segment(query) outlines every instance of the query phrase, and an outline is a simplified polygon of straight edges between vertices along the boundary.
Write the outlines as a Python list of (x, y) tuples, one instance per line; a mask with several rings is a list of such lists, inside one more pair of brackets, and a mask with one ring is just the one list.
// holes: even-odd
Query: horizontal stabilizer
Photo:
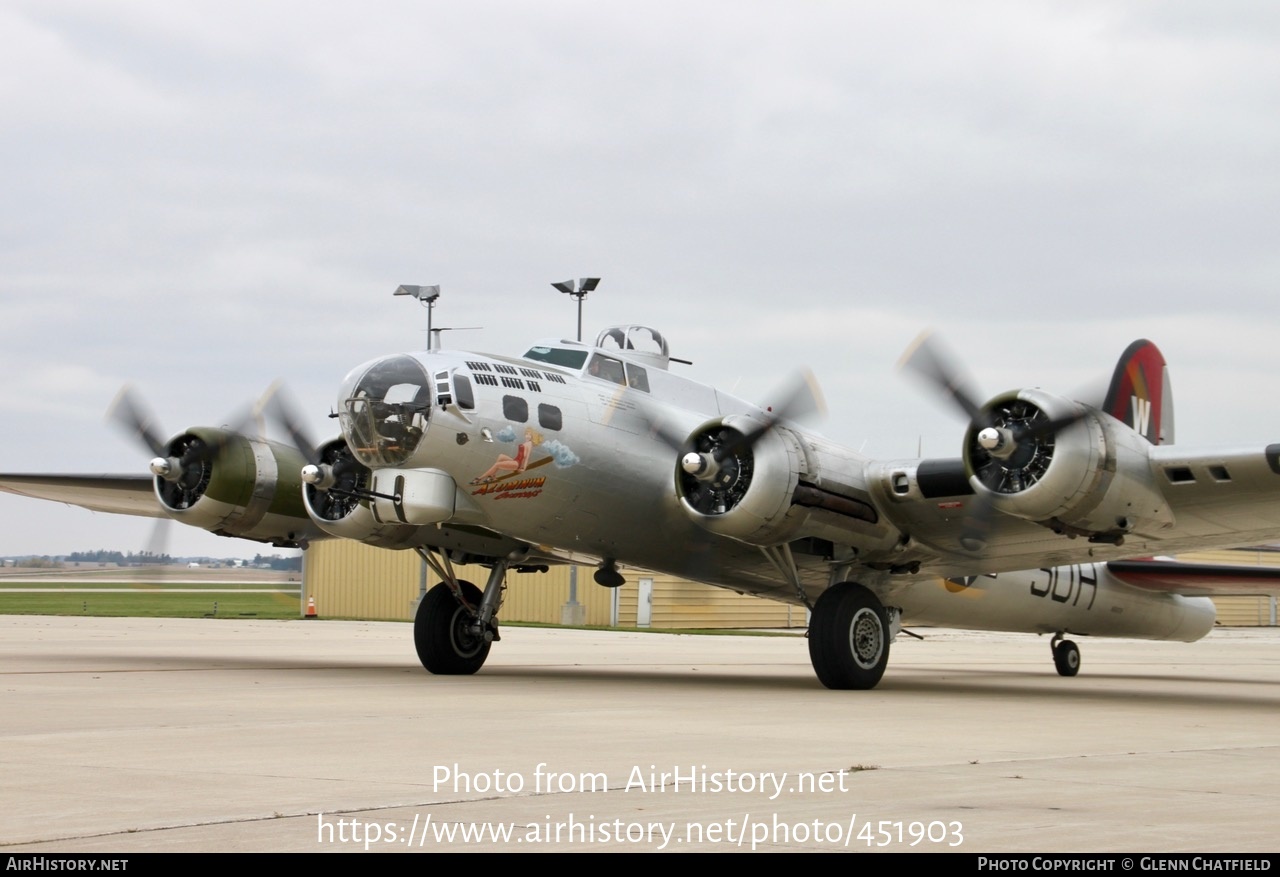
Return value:
[(1280, 568), (1188, 563), (1154, 560), (1108, 561), (1107, 570), (1125, 584), (1146, 590), (1190, 596), (1243, 596), (1280, 595)]

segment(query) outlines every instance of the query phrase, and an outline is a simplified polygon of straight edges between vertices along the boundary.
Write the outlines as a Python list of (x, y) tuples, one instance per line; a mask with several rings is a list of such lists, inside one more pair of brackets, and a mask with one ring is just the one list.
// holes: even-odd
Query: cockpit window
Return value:
[(596, 354), (592, 358), (587, 370), (587, 374), (617, 384), (626, 384), (622, 361), (606, 356)]
[(535, 346), (524, 354), (525, 359), (543, 362), (572, 369), (580, 369), (586, 360), (589, 353), (585, 350), (566, 349), (542, 346)]
[(649, 385), (646, 370), (642, 367), (630, 363), (626, 363), (627, 383), (631, 388), (645, 392), (649, 392)]
[(378, 360), (355, 379), (349, 376), (340, 395), (340, 422), (348, 444), (359, 461), (369, 467), (394, 466), (405, 463), (416, 450), (425, 432), (430, 414), (433, 385), (420, 363), (410, 356), (400, 355)]

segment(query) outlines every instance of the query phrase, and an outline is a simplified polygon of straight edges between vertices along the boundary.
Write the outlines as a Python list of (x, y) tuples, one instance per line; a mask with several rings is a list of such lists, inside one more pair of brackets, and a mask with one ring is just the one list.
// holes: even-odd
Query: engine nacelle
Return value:
[[(409, 505), (413, 515), (403, 515), (388, 498), (370, 498), (371, 493), (383, 493), (386, 488), (375, 482), (375, 474), (356, 459), (343, 439), (338, 438), (320, 447), (320, 462), (313, 480), (304, 479), (302, 494), (305, 507), (315, 525), (328, 534), (387, 549), (406, 549), (429, 545), (480, 557), (504, 557), (521, 547), (522, 543), (475, 526), (438, 527), (435, 523), (473, 524), (480, 520), (473, 506), (461, 505), (451, 482), (447, 506), (427, 524), (416, 518), (423, 511), (410, 496)], [(395, 470), (380, 470), (391, 483), (394, 490)], [(408, 470), (404, 474), (412, 479), (425, 473), (421, 470)]]
[(167, 515), (181, 522), (222, 535), (268, 543), (280, 547), (301, 547), (317, 533), (302, 503), (300, 471), (305, 462), (296, 448), (216, 428), (193, 428), (173, 438), (166, 447), (167, 456), (152, 461), (156, 494)]
[(875, 552), (891, 550), (901, 535), (878, 515), (863, 482), (862, 468), (848, 458), (848, 453), (815, 436), (774, 425), (750, 442), (745, 437), (759, 433), (762, 425), (749, 417), (731, 416), (706, 423), (693, 432), (685, 446), (689, 449), (676, 468), (677, 493), (687, 514), (706, 530), (755, 545), (770, 546), (808, 537)]
[(971, 486), (1004, 513), (1041, 524), (1063, 533), (1088, 536), (1099, 541), (1117, 541), (1132, 530), (1142, 532), (1172, 527), (1173, 515), (1154, 478), (1148, 456), (1149, 442), (1116, 419), (1089, 407), (1040, 390), (1026, 389), (997, 396), (983, 408), (983, 425), (971, 425), (965, 438), (964, 459)]
[(744, 437), (760, 428), (756, 422), (741, 416), (731, 416), (707, 423), (695, 430), (687, 443), (715, 472), (691, 472), (683, 460), (677, 470), (677, 489), (681, 503), (694, 521), (711, 532), (756, 544), (771, 544), (782, 540), (778, 531), (799, 481), (802, 461), (800, 453), (787, 430), (777, 429), (767, 432), (753, 444), (745, 443)]
[(371, 471), (354, 457), (345, 440), (338, 438), (320, 447), (321, 467), (326, 467), (326, 478), (319, 484), (308, 483), (303, 486), (302, 495), (305, 508), (314, 524), (331, 535), (378, 547), (396, 549), (409, 548), (422, 543), (417, 537), (421, 527), (391, 520), (380, 520), (371, 508), (369, 500), (360, 498), (357, 493), (369, 491), (371, 484)]

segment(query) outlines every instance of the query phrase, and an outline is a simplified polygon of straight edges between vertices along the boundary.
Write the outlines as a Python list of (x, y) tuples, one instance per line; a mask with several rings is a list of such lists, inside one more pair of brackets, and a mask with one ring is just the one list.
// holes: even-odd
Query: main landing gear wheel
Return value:
[(1058, 674), (1065, 677), (1072, 677), (1078, 674), (1081, 660), (1079, 648), (1072, 640), (1062, 640), (1052, 646), (1053, 659)]
[[(492, 643), (486, 638), (471, 631), (474, 613), (459, 602), (448, 585), (441, 583), (430, 589), (420, 603), (414, 622), (414, 638), (416, 650), (421, 663), (430, 673), (438, 675), (470, 675), (479, 670), (486, 660)], [(470, 582), (460, 581), (459, 585), (465, 600), (474, 607), (478, 607), (482, 597), (480, 590)]]
[(819, 598), (813, 608), (809, 634), (809, 652), (815, 672), (824, 686), (837, 690), (864, 690), (874, 688), (882, 677), (888, 662), (890, 643), (890, 627), (887, 613), (878, 599), (864, 587), (851, 583), (842, 583), (826, 590)]

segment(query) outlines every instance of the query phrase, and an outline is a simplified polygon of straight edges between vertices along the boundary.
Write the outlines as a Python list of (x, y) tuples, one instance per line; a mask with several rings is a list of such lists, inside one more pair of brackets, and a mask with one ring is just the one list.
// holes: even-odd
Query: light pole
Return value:
[[(428, 308), (428, 353), (432, 348), (434, 335), (432, 331), (432, 313), (435, 303), (441, 295), (439, 285), (424, 286), (420, 285), (400, 285), (393, 294), (397, 296), (405, 295), (413, 297)], [(428, 580), (427, 563), (423, 559), (420, 563), (419, 603), (424, 598), (427, 589)]]
[[(586, 295), (598, 286), (600, 278), (581, 278), (575, 283), (572, 279), (561, 282), (552, 282), (552, 286), (561, 292), (569, 295), (577, 300), (577, 333), (576, 340), (582, 341), (582, 302)], [(562, 623), (572, 625), (582, 625), (585, 620), (585, 609), (577, 600), (577, 564), (572, 564), (569, 571), (569, 599), (562, 607)]]
[(424, 286), (418, 285), (400, 285), (394, 292), (395, 296), (407, 295), (415, 298), (428, 309), (428, 351), (432, 350), (434, 336), (432, 332), (432, 313), (435, 303), (441, 294), (439, 285)]
[(582, 302), (588, 293), (596, 288), (600, 282), (600, 278), (581, 278), (575, 283), (572, 279), (561, 282), (553, 282), (551, 285), (562, 293), (568, 294), (577, 301), (577, 340), (582, 341)]

